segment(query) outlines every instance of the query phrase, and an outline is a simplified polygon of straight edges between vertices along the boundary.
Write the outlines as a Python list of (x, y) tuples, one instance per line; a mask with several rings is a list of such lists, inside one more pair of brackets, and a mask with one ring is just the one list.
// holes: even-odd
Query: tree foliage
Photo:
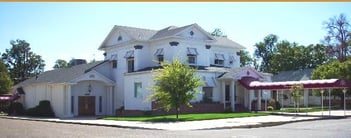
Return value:
[(227, 37), (222, 31), (220, 28), (215, 28), (214, 31), (213, 30), (210, 34), (213, 36), (222, 37)]
[(6, 49), (6, 52), (2, 54), (2, 59), (5, 64), (7, 67), (10, 73), (11, 78), (16, 84), (35, 75), (41, 73), (44, 69), (44, 65), (45, 67), (44, 60), (40, 57), (42, 56), (38, 55), (31, 51), (30, 44), (28, 43), (24, 40), (19, 40), (19, 39), (15, 41), (10, 41), (11, 46), (12, 45), (11, 49)]
[(271, 67), (272, 65), (271, 73), (277, 73), (283, 71), (294, 70), (305, 69), (314, 68), (318, 67), (318, 66), (326, 63), (329, 62), (330, 58), (325, 52), (327, 48), (323, 45), (318, 44), (316, 45), (303, 46), (296, 43), (291, 43), (287, 41), (282, 41), (277, 43), (277, 48), (273, 55), (272, 59), (270, 62)]
[[(346, 79), (351, 80), (351, 59), (349, 59), (344, 62), (341, 62), (337, 60), (329, 63), (328, 64), (324, 64), (315, 69), (312, 74), (311, 78), (314, 79), (327, 79), (342, 78)], [(343, 106), (343, 92), (339, 89), (334, 89), (331, 94), (334, 96), (336, 96), (340, 97), (342, 102), (341, 102), (340, 106)], [(350, 90), (346, 93), (350, 94)]]
[(255, 46), (256, 47), (255, 52), (255, 57), (259, 58), (261, 59), (261, 63), (259, 69), (260, 71), (267, 72), (272, 72), (272, 68), (270, 64), (273, 57), (274, 52), (276, 49), (276, 44), (278, 40), (278, 36), (273, 34), (270, 34), (264, 38), (263, 42), (256, 43)]
[(341, 14), (337, 17), (335, 16), (331, 18), (329, 18), (329, 21), (325, 21), (324, 23), (324, 27), (327, 31), (327, 33), (324, 39), (324, 43), (329, 47), (328, 49), (328, 53), (332, 56), (337, 58), (340, 62), (346, 61), (347, 56), (350, 55), (351, 37), (351, 26), (348, 20), (347, 19), (345, 14)]
[(0, 62), (0, 94), (5, 94), (7, 93), (11, 90), (13, 83), (8, 73), (8, 71), (5, 65), (1, 60)]
[(304, 89), (302, 84), (295, 84), (297, 85), (293, 85), (290, 89), (290, 91), (291, 91), (295, 106), (295, 109), (298, 109), (295, 111), (299, 111), (299, 107), (300, 99), (302, 95), (301, 93), (303, 90)]
[(315, 68), (322, 64), (328, 63), (332, 59), (326, 53), (327, 47), (323, 45), (319, 44), (306, 46), (300, 45), (294, 42), (292, 43), (286, 40), (278, 41), (277, 36), (275, 35), (268, 35), (264, 40), (264, 42), (260, 42), (256, 44), (255, 56), (262, 60), (261, 61), (259, 70), (262, 71), (271, 73), (275, 74), (284, 71), (304, 69)]
[(250, 56), (248, 51), (242, 50), (240, 52), (240, 65), (241, 67), (248, 66), (253, 66), (254, 64), (254, 59)]
[(60, 59), (58, 59), (55, 61), (55, 65), (52, 67), (55, 69), (68, 68), (69, 66), (68, 62), (64, 60)]
[(176, 109), (176, 116), (178, 120), (178, 113), (179, 115), (181, 105), (185, 105), (190, 106), (190, 101), (195, 97), (196, 89), (202, 86), (202, 80), (198, 77), (195, 76), (197, 70), (193, 68), (186, 64), (182, 64), (178, 59), (174, 59), (173, 63), (163, 62), (162, 65), (163, 69), (157, 70), (157, 76), (155, 76), (154, 81), (157, 83), (153, 87), (154, 93), (150, 97), (151, 100), (154, 100), (162, 106), (167, 110)]

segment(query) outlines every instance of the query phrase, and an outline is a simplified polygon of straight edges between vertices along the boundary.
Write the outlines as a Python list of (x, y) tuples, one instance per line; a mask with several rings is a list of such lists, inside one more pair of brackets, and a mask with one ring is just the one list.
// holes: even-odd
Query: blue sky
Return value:
[(221, 28), (224, 33), (231, 39), (247, 47), (247, 50), (253, 53), (255, 43), (262, 41), (264, 37), (271, 33), (279, 36), (279, 40), (286, 40), (304, 45), (320, 43), (326, 33), (322, 25), (323, 21), (327, 21), (331, 17), (344, 13), (351, 21), (351, 3), (344, 3), (340, 2), (332, 3), (307, 3), (309, 2), (295, 3), (290, 2), (282, 3), (276, 3), (272, 2), (260, 3), (249, 2), (245, 3), (236, 2), (230, 3), (200, 3), (194, 2), (190, 3), (139, 3), (135, 2), (129, 3), (93, 3), (89, 2), (79, 3), (11, 3), (8, 2), (4, 3), (0, 3), (0, 53), (11, 47), (10, 40), (21, 39), (25, 40), (31, 44), (32, 51), (42, 56), (46, 64), (45, 70), (51, 70), (54, 63), (57, 59), (69, 60), (73, 58), (82, 58), (88, 61), (94, 59), (99, 60), (103, 59), (102, 51), (97, 50), (102, 42), (114, 25), (119, 25), (143, 28), (154, 29), (158, 30), (172, 25), (181, 26), (197, 23), (207, 31), (211, 31), (217, 28)]

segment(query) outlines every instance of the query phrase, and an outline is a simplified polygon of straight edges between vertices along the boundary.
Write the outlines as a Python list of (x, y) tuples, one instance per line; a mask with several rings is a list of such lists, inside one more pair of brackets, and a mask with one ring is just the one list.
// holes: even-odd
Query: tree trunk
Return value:
[(176, 119), (178, 122), (179, 110), (180, 112), (180, 107), (176, 107)]

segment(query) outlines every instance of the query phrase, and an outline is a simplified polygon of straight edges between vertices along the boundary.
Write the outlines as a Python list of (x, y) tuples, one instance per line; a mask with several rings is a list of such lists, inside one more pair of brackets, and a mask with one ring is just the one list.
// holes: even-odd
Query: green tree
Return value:
[(190, 101), (192, 99), (195, 97), (196, 89), (203, 85), (202, 80), (198, 77), (195, 76), (197, 70), (193, 68), (186, 64), (182, 64), (179, 60), (175, 59), (173, 63), (163, 62), (162, 65), (163, 69), (156, 70), (157, 75), (153, 80), (157, 83), (153, 87), (154, 93), (150, 97), (151, 100), (154, 100), (162, 106), (168, 111), (171, 109), (176, 109), (176, 115), (177, 121), (180, 110), (181, 105), (191, 106)]
[(327, 34), (324, 39), (324, 43), (328, 46), (329, 46), (328, 51), (329, 54), (335, 57), (340, 61), (343, 62), (347, 60), (347, 57), (350, 53), (350, 49), (351, 43), (350, 45), (351, 39), (351, 26), (348, 20), (347, 19), (345, 14), (341, 14), (337, 17), (335, 16), (331, 18), (330, 17), (328, 21), (323, 22), (324, 27), (327, 31)]
[(64, 60), (60, 59), (59, 59), (55, 61), (55, 65), (52, 67), (55, 69), (68, 68), (69, 66), (68, 67), (68, 62)]
[(220, 28), (215, 28), (213, 32), (209, 33), (213, 36), (222, 37), (227, 37), (222, 31)]
[(252, 66), (254, 65), (253, 61), (254, 62), (253, 58), (250, 56), (248, 51), (242, 50), (240, 52), (240, 65), (241, 67), (248, 66)]
[(44, 65), (45, 67), (44, 61), (41, 57), (41, 56), (36, 54), (31, 51), (30, 44), (25, 41), (26, 40), (21, 40), (17, 39), (16, 41), (10, 41), (11, 46), (12, 45), (11, 49), (6, 49), (6, 52), (2, 54), (2, 59), (5, 64), (7, 67), (10, 73), (11, 78), (15, 83), (16, 84), (35, 75), (41, 73), (44, 69)]
[[(324, 64), (315, 69), (312, 74), (311, 78), (314, 79), (325, 79), (342, 78), (346, 79), (351, 80), (351, 76), (350, 72), (351, 68), (351, 61), (350, 59), (343, 62), (341, 62), (337, 60), (329, 63), (328, 64)], [(343, 105), (344, 98), (345, 98), (341, 90), (339, 89), (333, 89), (331, 95), (335, 96), (340, 97), (342, 102), (340, 104), (341, 108)], [(350, 90), (346, 93), (350, 94)]]
[(299, 110), (299, 106), (301, 95), (302, 97), (301, 93), (303, 89), (303, 85), (301, 84), (295, 84), (297, 85), (293, 85), (290, 89), (291, 92), (294, 100), (295, 110), (297, 113)]
[(1, 60), (0, 62), (0, 94), (5, 94), (7, 93), (11, 90), (13, 83), (8, 73), (8, 71), (5, 65)]
[(270, 62), (272, 59), (274, 53), (276, 49), (276, 44), (278, 40), (278, 36), (273, 34), (270, 34), (264, 38), (263, 42), (256, 43), (255, 46), (256, 47), (255, 51), (255, 55), (256, 57), (261, 59), (261, 61), (260, 65), (259, 70), (265, 72), (272, 72), (272, 68), (271, 67)]
[(305, 69), (314, 68), (318, 67), (318, 66), (326, 63), (329, 62), (330, 58), (325, 52), (326, 48), (324, 45), (316, 44), (318, 45), (311, 45), (307, 46), (299, 45), (296, 43), (291, 43), (285, 40), (280, 42), (276, 43), (277, 48), (275, 52), (273, 54), (272, 58), (270, 62), (271, 68), (271, 73), (278, 73), (282, 71), (294, 70)]

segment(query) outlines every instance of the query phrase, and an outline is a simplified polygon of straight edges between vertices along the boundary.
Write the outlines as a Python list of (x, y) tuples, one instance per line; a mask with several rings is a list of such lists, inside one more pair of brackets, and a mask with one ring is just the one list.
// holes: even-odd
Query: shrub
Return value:
[(278, 100), (277, 102), (275, 99), (270, 99), (268, 105), (273, 107), (275, 109), (280, 110), (281, 106)]
[(0, 114), (1, 112), (8, 113), (8, 109), (10, 104), (8, 103), (0, 103)]
[(25, 111), (22, 104), (18, 102), (14, 102), (10, 103), (10, 104), (8, 108), (8, 114), (11, 115), (24, 115), (24, 111)]
[(274, 110), (274, 107), (273, 106), (269, 106), (268, 105), (267, 110), (270, 111)]
[(40, 116), (49, 117), (53, 117), (55, 116), (53, 110), (51, 106), (50, 101), (44, 100), (39, 102), (38, 111), (40, 115)]
[(55, 115), (53, 111), (51, 106), (50, 101), (44, 100), (42, 101), (40, 101), (38, 106), (34, 107), (35, 108), (30, 108), (26, 111), (26, 115), (30, 116), (41, 117), (55, 117)]

